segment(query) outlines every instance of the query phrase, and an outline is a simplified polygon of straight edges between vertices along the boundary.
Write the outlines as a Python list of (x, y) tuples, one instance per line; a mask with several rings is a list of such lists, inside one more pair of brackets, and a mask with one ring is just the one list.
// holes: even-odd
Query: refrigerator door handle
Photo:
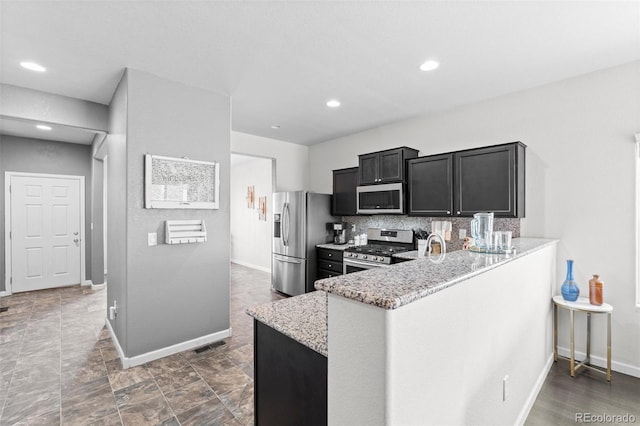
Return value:
[(289, 230), (290, 218), (289, 203), (285, 202), (283, 209), (283, 216), (281, 225), (283, 229), (282, 230), (282, 237), (284, 246), (288, 246), (289, 242)]
[(281, 258), (274, 256), (274, 260), (275, 260), (288, 263), (297, 264), (301, 264), (301, 261), (291, 260)]

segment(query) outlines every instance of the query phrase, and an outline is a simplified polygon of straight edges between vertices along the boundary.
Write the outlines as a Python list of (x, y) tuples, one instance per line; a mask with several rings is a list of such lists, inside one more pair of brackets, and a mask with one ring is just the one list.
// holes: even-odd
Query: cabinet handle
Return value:
[(332, 253), (328, 253), (328, 257), (332, 257)]
[(457, 211), (457, 214), (459, 215), (462, 213), (459, 211)]
[(332, 268), (332, 265), (330, 264), (327, 266), (330, 268)]
[[(451, 214), (451, 211), (448, 211), (445, 213), (450, 214)], [(459, 212), (458, 211), (458, 213), (459, 213)]]

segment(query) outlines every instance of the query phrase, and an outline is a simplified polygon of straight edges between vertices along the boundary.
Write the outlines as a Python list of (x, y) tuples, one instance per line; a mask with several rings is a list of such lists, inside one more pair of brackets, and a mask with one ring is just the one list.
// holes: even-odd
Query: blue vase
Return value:
[(564, 282), (561, 287), (561, 292), (564, 299), (568, 301), (575, 301), (578, 299), (580, 291), (574, 279), (573, 274), (573, 260), (567, 260), (567, 273), (566, 278)]

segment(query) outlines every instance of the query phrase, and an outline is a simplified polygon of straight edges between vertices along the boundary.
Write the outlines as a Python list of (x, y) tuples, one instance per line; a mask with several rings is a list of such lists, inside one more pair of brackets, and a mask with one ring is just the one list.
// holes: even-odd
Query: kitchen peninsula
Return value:
[[(256, 319), (256, 325), (266, 325), (320, 354), (326, 350), (327, 362), (327, 419), (329, 424), (509, 424), (523, 422), (551, 363), (552, 358), (551, 313), (550, 300), (555, 288), (555, 240), (527, 238), (514, 239), (515, 254), (497, 255), (458, 251), (447, 254), (440, 264), (425, 258), (377, 269), (316, 281), (317, 294), (300, 296), (251, 309), (247, 312)], [(308, 307), (326, 300), (326, 310)], [(297, 321), (308, 316), (317, 311), (312, 327), (309, 320)], [(256, 400), (261, 397), (257, 377)], [(283, 311), (307, 314), (283, 315)], [(261, 345), (255, 345), (257, 357)], [(317, 332), (326, 326), (326, 333)], [(260, 366), (256, 364), (256, 378)], [(309, 327), (317, 331), (306, 332)]]

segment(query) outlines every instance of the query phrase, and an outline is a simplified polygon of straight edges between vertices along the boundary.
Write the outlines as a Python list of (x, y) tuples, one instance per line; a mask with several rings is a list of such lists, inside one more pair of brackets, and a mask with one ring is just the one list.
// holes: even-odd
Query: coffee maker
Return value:
[(347, 227), (345, 223), (334, 223), (333, 226), (333, 243), (338, 245), (342, 244), (346, 244), (347, 240), (346, 233), (346, 229)]

